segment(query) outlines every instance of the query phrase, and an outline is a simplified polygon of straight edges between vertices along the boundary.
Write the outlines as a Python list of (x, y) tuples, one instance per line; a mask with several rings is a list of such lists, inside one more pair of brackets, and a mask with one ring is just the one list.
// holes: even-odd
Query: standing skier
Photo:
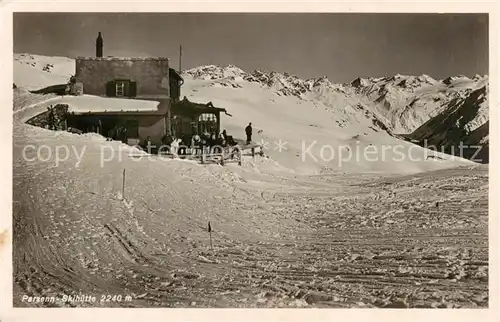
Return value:
[(247, 144), (250, 144), (251, 143), (252, 129), (252, 124), (251, 121), (245, 129), (245, 131), (247, 139)]
[(47, 107), (48, 115), (48, 128), (51, 130), (56, 130), (56, 121), (54, 111), (52, 107), (51, 105), (51, 107)]

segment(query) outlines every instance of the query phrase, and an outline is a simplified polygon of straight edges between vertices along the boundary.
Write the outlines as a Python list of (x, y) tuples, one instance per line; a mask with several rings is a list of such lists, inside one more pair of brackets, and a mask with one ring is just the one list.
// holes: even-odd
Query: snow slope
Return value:
[[(32, 115), (45, 110), (44, 103), (30, 108), (18, 108), (14, 116), (13, 183), (13, 239), (14, 307), (327, 307), (331, 308), (368, 307), (474, 308), (488, 306), (487, 169), (473, 167), (427, 172), (414, 176), (379, 176), (371, 174), (300, 176), (288, 172), (266, 159), (246, 159), (242, 167), (232, 164), (223, 167), (186, 161), (144, 156), (118, 142), (105, 142), (103, 137), (50, 131), (27, 125), (23, 122)], [(59, 294), (122, 294), (121, 300), (106, 302), (98, 298), (96, 303), (62, 301)], [(31, 297), (58, 297), (54, 303), (22, 301), (24, 295)], [(213, 250), (210, 246), (206, 227), (209, 220), (212, 228)], [(125, 192), (122, 196), (122, 169), (126, 169)]]
[(76, 60), (64, 57), (55, 57), (36, 55), (25, 53), (14, 54), (14, 83), (19, 87), (29, 90), (36, 90), (44, 88), (51, 85), (66, 84), (75, 71), (75, 61)]

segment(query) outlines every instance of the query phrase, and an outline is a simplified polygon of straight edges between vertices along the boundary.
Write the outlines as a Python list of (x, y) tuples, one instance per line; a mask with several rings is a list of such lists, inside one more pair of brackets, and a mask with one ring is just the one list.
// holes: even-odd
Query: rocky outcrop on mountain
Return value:
[[(485, 163), (489, 163), (489, 121), (488, 121), (473, 131), (469, 133), (469, 134), (464, 143), (468, 147), (466, 154), (468, 158), (478, 162)], [(473, 154), (477, 152), (475, 156)]]
[(185, 75), (191, 75), (194, 79), (211, 80), (224, 80), (222, 79), (231, 80), (235, 80), (239, 79), (241, 80), (244, 75), (247, 75), (247, 73), (241, 69), (233, 65), (228, 65), (224, 67), (217, 65), (206, 65), (187, 70), (182, 73)]
[(488, 162), (489, 135), (488, 106), (488, 86), (486, 85), (471, 92), (465, 97), (457, 97), (450, 102), (441, 113), (433, 117), (418, 128), (407, 137), (423, 146), (434, 146), (439, 148), (443, 152), (468, 158), (481, 159), (482, 162)]
[(387, 127), (392, 129), (396, 133), (404, 134), (412, 132), (430, 118), (442, 112), (453, 99), (466, 97), (472, 91), (480, 87), (487, 81), (487, 77), (476, 76), (473, 80), (463, 76), (449, 77), (442, 81), (438, 81), (427, 75), (414, 76), (398, 75), (392, 77), (356, 79), (350, 85), (351, 91), (361, 96), (365, 103), (373, 106), (373, 112), (379, 116), (388, 119)]

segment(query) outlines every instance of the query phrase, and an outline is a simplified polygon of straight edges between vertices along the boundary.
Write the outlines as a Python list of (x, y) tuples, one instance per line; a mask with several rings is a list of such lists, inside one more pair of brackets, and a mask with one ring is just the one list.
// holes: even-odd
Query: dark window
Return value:
[(198, 130), (200, 134), (205, 132), (211, 134), (216, 132), (217, 130), (217, 118), (215, 114), (211, 113), (204, 113), (199, 116), (198, 121)]
[(116, 95), (116, 86), (115, 81), (111, 81), (106, 84), (106, 96), (111, 97), (115, 97)]

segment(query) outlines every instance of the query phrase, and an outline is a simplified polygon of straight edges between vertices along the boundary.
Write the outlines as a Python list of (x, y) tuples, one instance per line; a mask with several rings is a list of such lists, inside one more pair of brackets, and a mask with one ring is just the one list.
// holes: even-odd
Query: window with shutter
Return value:
[(129, 80), (114, 80), (106, 83), (106, 96), (111, 97), (133, 97), (137, 96), (137, 83)]
[(121, 79), (120, 81), (119, 79), (114, 81), (115, 87), (115, 96), (120, 97), (129, 97), (130, 95), (130, 80), (125, 80)]
[(111, 81), (106, 84), (106, 96), (111, 97), (115, 97), (116, 95), (116, 86), (115, 81)]

